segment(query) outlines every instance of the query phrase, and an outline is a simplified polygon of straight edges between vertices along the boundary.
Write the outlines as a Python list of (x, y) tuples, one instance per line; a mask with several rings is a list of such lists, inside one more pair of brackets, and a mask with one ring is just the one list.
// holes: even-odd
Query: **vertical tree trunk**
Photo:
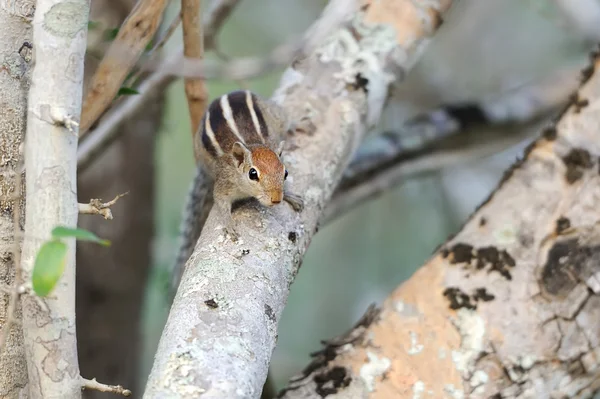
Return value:
[[(77, 323), (80, 366), (83, 375), (134, 389), (137, 385), (138, 364), (141, 347), (140, 325), (145, 288), (151, 263), (151, 245), (154, 234), (154, 169), (153, 162), (156, 134), (159, 129), (163, 106), (163, 94), (159, 93), (148, 100), (148, 105), (133, 118), (123, 124), (119, 139), (92, 165), (79, 175), (79, 202), (87, 202), (91, 198), (112, 199), (116, 194), (129, 191), (129, 195), (123, 198), (112, 208), (114, 219), (107, 222), (99, 216), (85, 215), (80, 216), (80, 226), (113, 241), (110, 250), (82, 243), (77, 247)], [(98, 0), (92, 3), (91, 20), (99, 21), (110, 27), (118, 27), (128, 14), (135, 1), (131, 0)], [(87, 77), (92, 75), (96, 66), (90, 56), (86, 72)], [(85, 398), (103, 397), (107, 395), (93, 391), (85, 391)]]
[[(0, 93), (0, 164), (0, 283), (12, 286), (14, 282), (14, 265), (13, 260), (14, 237), (13, 213), (15, 205), (24, 208), (24, 201), (15, 202), (12, 198), (15, 192), (15, 179), (19, 158), (19, 148), (24, 136), (26, 122), (27, 94), (30, 81), (30, 69), (31, 53), (28, 47), (22, 47), (25, 42), (31, 43), (32, 34), (30, 21), (33, 15), (34, 0), (21, 2), (18, 8), (10, 2), (0, 2)], [(25, 358), (22, 329), (13, 325), (7, 336), (7, 340), (0, 352), (0, 398), (16, 398), (26, 396), (28, 379)], [(6, 326), (9, 295), (1, 293), (0, 298), (0, 334), (4, 334)], [(18, 304), (17, 319), (21, 318), (20, 305)]]
[[(77, 168), (78, 123), (81, 114), (84, 59), (86, 48), (89, 5), (88, 0), (37, 0), (33, 25), (33, 45), (35, 60), (28, 100), (27, 129), (25, 144), (26, 191), (26, 216), (23, 245), (22, 265), (24, 279), (30, 279), (33, 273), (35, 258), (44, 241), (50, 238), (50, 232), (57, 226), (77, 227), (78, 217), (77, 190)], [(67, 245), (62, 276), (48, 297), (36, 298), (32, 295), (24, 295), (21, 299), (23, 310), (23, 328), (29, 378), (29, 398), (68, 399), (81, 397), (81, 379), (78, 365), (75, 320), (75, 239), (64, 239)], [(46, 309), (40, 306), (39, 301), (43, 301)]]

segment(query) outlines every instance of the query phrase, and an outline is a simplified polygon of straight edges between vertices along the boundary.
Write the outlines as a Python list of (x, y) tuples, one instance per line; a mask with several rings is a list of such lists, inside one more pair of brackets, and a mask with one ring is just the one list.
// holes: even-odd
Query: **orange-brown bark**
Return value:
[(527, 150), (523, 159), (511, 168), (490, 198), (476, 211), (457, 234), (441, 247), (425, 265), (393, 292), (370, 323), (363, 323), (346, 336), (354, 338), (328, 344), (309, 367), (280, 394), (285, 398), (301, 398), (337, 393), (336, 398), (368, 397), (373, 398), (501, 398), (508, 397), (563, 398), (588, 397), (600, 387), (600, 206), (600, 58), (594, 55), (591, 67), (584, 71), (583, 83), (567, 110)]

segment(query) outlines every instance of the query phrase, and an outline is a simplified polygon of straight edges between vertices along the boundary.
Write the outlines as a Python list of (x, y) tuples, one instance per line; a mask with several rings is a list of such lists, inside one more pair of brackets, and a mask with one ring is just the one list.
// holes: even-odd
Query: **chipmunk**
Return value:
[(213, 195), (215, 208), (222, 214), (226, 222), (225, 231), (235, 239), (238, 237), (231, 216), (231, 204), (237, 200), (254, 197), (265, 206), (273, 206), (285, 200), (297, 211), (303, 210), (303, 199), (285, 190), (284, 185), (288, 173), (281, 160), (282, 140), (291, 127), (284, 110), (276, 103), (263, 99), (248, 91), (235, 91), (214, 100), (209, 106), (194, 137), (195, 152), (200, 155), (200, 162), (188, 193), (181, 226), (180, 243), (171, 275), (170, 295), (174, 296), (186, 263), (191, 255), (201, 232), (200, 220), (208, 211), (205, 200), (212, 182), (214, 181)]
[(195, 145), (200, 157), (200, 161), (214, 180), (214, 188), (213, 192), (214, 206), (221, 214), (226, 223), (225, 230), (235, 240), (238, 236), (231, 217), (231, 206), (234, 201), (249, 198), (255, 198), (264, 206), (278, 205), (283, 200), (287, 202), (297, 211), (301, 211), (303, 207), (302, 198), (287, 191), (284, 187), (288, 172), (281, 159), (284, 142), (283, 138), (290, 128), (290, 124), (283, 109), (277, 103), (263, 99), (248, 90), (232, 92), (215, 99), (209, 106), (202, 120), (195, 138)]

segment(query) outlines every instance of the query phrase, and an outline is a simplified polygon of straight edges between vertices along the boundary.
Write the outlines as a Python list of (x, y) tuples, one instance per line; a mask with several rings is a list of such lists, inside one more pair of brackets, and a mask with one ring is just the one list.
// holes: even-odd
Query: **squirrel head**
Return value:
[(276, 152), (264, 145), (252, 145), (248, 146), (238, 141), (234, 143), (231, 153), (237, 173), (236, 172), (237, 187), (246, 194), (257, 199), (262, 204), (266, 206), (273, 206), (283, 201), (284, 183), (288, 173), (280, 158), (283, 141)]

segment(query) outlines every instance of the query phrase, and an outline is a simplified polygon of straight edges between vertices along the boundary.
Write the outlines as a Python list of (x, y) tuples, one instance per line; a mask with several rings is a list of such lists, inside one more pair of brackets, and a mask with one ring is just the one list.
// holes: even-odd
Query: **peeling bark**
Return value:
[[(15, 182), (16, 172), (19, 161), (19, 148), (24, 136), (26, 121), (27, 93), (30, 81), (31, 57), (30, 49), (22, 47), (25, 42), (31, 42), (32, 33), (30, 21), (33, 14), (33, 2), (22, 2), (22, 7), (10, 7), (4, 2), (0, 3), (0, 90), (1, 94), (0, 105), (0, 189), (0, 283), (10, 286), (14, 285), (14, 264), (13, 253), (15, 234), (15, 227), (13, 223), (13, 213), (15, 205), (21, 207), (22, 224), (24, 220), (24, 200), (16, 201), (12, 198), (15, 194)], [(0, 349), (0, 398), (18, 398), (26, 394), (28, 379), (22, 330), (18, 325), (13, 324), (3, 348)], [(0, 293), (0, 334), (4, 334), (6, 328), (9, 294)], [(16, 322), (20, 322), (21, 318), (20, 305), (17, 304)], [(19, 192), (24, 193), (24, 187), (20, 188)]]
[(336, 398), (412, 398), (416, 397), (489, 398), (590, 398), (600, 387), (600, 212), (597, 205), (600, 198), (600, 58), (594, 54), (592, 66), (584, 71), (583, 84), (564, 113), (525, 152), (523, 159), (510, 168), (496, 190), (476, 211), (457, 234), (447, 242), (406, 282), (396, 289), (380, 308), (378, 317), (366, 328), (351, 330), (358, 337), (342, 345), (327, 344), (321, 352), (328, 356), (318, 358), (280, 394), (281, 398), (319, 398), (324, 391)]
[(365, 131), (378, 121), (390, 85), (413, 65), (441, 21), (440, 15), (449, 8), (451, 1), (431, 1), (426, 4), (410, 1), (376, 1), (333, 0), (329, 3), (321, 20), (342, 20), (343, 24), (322, 37), (313, 50), (286, 71), (274, 99), (283, 104), (298, 127), (293, 142), (297, 148), (286, 153), (284, 159), (288, 167), (292, 190), (304, 193), (305, 209), (300, 215), (285, 205), (267, 209), (244, 205), (232, 214), (242, 239), (235, 244), (221, 234), (222, 221), (211, 211), (193, 254), (188, 262), (161, 339), (144, 397), (173, 397), (238, 398), (259, 397), (266, 377), (270, 357), (276, 341), (277, 327), (289, 290), (325, 206)]

